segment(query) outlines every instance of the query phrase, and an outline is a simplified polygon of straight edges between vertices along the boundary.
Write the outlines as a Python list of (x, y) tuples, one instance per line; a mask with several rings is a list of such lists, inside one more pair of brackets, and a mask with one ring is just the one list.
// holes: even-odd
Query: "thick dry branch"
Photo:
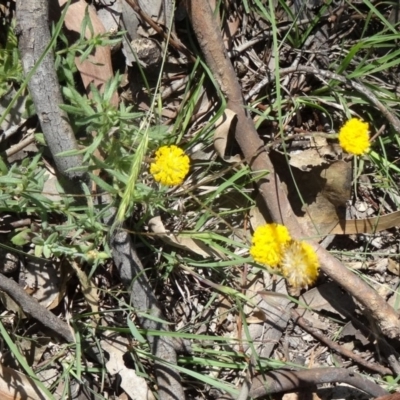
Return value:
[(2, 291), (14, 300), (21, 308), (23, 312), (39, 321), (45, 326), (58, 335), (64, 338), (68, 342), (74, 342), (74, 336), (71, 330), (67, 324), (58, 318), (51, 312), (42, 305), (34, 298), (30, 296), (14, 281), (1, 274), (0, 275), (0, 291)]
[[(160, 332), (169, 331), (168, 325), (158, 321), (165, 319), (160, 306), (151, 287), (141, 262), (137, 255), (129, 234), (125, 229), (117, 228), (110, 238), (110, 246), (112, 250), (113, 259), (115, 264), (118, 269), (120, 277), (125, 286), (130, 289), (131, 297), (131, 304), (137, 314), (138, 321), (142, 328), (150, 331), (155, 330)], [(152, 354), (155, 356), (155, 370), (158, 387), (158, 392), (160, 400), (184, 400), (185, 396), (182, 386), (179, 372), (172, 367), (177, 364), (176, 349), (180, 349), (184, 346), (177, 340), (167, 336), (156, 336), (148, 335), (147, 338), (149, 342)], [(105, 218), (105, 222), (111, 226), (114, 221), (116, 209), (111, 209), (109, 213)], [(103, 199), (107, 204), (110, 200), (106, 194)], [(164, 360), (158, 363), (157, 359)], [(151, 319), (153, 317), (158, 320)], [(147, 314), (150, 318), (146, 317)]]
[[(201, 0), (192, 0), (187, 2), (187, 10), (195, 33), (208, 65), (227, 100), (227, 107), (236, 113), (237, 119), (235, 137), (247, 161), (254, 172), (262, 172), (269, 171), (268, 175), (258, 181), (258, 188), (267, 206), (271, 218), (276, 222), (286, 225), (294, 238), (305, 238), (309, 236), (301, 227), (294, 213), (270, 159), (250, 117), (246, 113), (241, 88), (232, 65), (225, 49), (221, 35), (208, 2)], [(389, 306), (379, 294), (350, 271), (341, 263), (317, 243), (311, 242), (319, 257), (323, 271), (350, 293), (365, 307), (369, 309), (384, 334), (391, 338), (400, 337), (400, 330), (399, 317), (393, 308)]]
[[(74, 190), (76, 185), (68, 185), (68, 181), (79, 179), (85, 179), (84, 173), (68, 170), (82, 164), (82, 156), (59, 157), (58, 154), (65, 151), (77, 149), (76, 140), (66, 113), (58, 108), (63, 101), (57, 76), (54, 66), (54, 57), (52, 51), (47, 49), (51, 39), (48, 21), (48, 0), (35, 0), (29, 1), (17, 0), (16, 11), (19, 36), (19, 48), (24, 72), (27, 77), (35, 66), (36, 70), (28, 83), (29, 90), (47, 143), (55, 161), (58, 170), (67, 180), (68, 189)], [(45, 55), (41, 61), (39, 60)]]

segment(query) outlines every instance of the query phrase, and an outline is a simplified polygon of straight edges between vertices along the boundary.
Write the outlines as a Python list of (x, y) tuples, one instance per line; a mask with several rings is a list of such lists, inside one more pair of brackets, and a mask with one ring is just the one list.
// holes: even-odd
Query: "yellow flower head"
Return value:
[(284, 247), (291, 239), (289, 232), (285, 226), (273, 223), (258, 227), (255, 231), (252, 240), (252, 245), (249, 252), (256, 262), (276, 268), (281, 261)]
[(319, 260), (312, 246), (305, 242), (301, 241), (292, 241), (285, 249), (281, 264), (281, 270), (283, 275), (292, 287), (299, 288), (305, 287), (315, 282), (318, 276), (319, 266)]
[(181, 184), (189, 171), (190, 164), (190, 160), (183, 150), (175, 145), (163, 146), (158, 149), (155, 154), (155, 161), (150, 166), (150, 172), (156, 181), (168, 186), (176, 186)]
[(368, 123), (363, 122), (356, 118), (352, 118), (346, 122), (340, 130), (339, 135), (339, 142), (341, 147), (347, 152), (356, 155), (361, 155), (365, 153), (369, 150), (370, 146), (369, 137), (369, 130)]

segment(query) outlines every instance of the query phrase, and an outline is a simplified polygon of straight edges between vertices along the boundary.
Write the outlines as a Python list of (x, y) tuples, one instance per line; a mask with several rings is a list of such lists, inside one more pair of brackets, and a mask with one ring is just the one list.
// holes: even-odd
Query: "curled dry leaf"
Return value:
[[(278, 173), (286, 189), (287, 195), (291, 205), (299, 221), (302, 225), (307, 227), (307, 231), (314, 236), (323, 235), (327, 234), (345, 218), (345, 209), (346, 201), (350, 199), (351, 195), (352, 169), (351, 163), (340, 160), (331, 163), (327, 165), (316, 165), (321, 162), (321, 157), (316, 155), (315, 158), (320, 158), (309, 171), (298, 168), (288, 168), (286, 158), (282, 155), (276, 152), (271, 152), (271, 158)], [(308, 163), (303, 165), (303, 167), (308, 166)], [(296, 186), (293, 181), (295, 179)]]
[(57, 265), (51, 262), (47, 262), (30, 260), (26, 265), (23, 274), (22, 279), (25, 286), (25, 291), (32, 295), (41, 304), (45, 307), (50, 310), (58, 306), (65, 294), (67, 282), (69, 278), (68, 272), (65, 268), (61, 268)]
[[(286, 284), (284, 279), (275, 280), (265, 271), (249, 288), (247, 294), (252, 297), (252, 302), (257, 306), (253, 310), (247, 305), (245, 309), (246, 314), (250, 313), (251, 321), (248, 328), (249, 335), (254, 342), (254, 346), (258, 354), (262, 357), (270, 358), (276, 343), (280, 340), (290, 318), (289, 310), (293, 305), (287, 295)], [(247, 343), (248, 338), (247, 334), (243, 329), (242, 335), (244, 349), (248, 352), (249, 346)], [(271, 290), (273, 286), (275, 291), (265, 290), (267, 288)]]
[[(329, 282), (318, 286), (304, 293), (300, 298), (300, 304), (298, 310), (300, 315), (307, 319), (309, 319), (312, 315), (312, 311), (324, 311), (338, 314), (343, 318), (347, 318), (355, 313), (356, 306), (351, 296), (345, 292), (342, 291), (338, 285), (333, 282)], [(306, 307), (302, 307), (303, 303)]]
[(213, 140), (215, 149), (218, 155), (226, 162), (231, 163), (240, 162), (241, 159), (239, 155), (233, 156), (225, 156), (229, 133), (233, 120), (236, 116), (236, 113), (229, 109), (226, 109), (223, 114), (216, 123), (216, 128)]

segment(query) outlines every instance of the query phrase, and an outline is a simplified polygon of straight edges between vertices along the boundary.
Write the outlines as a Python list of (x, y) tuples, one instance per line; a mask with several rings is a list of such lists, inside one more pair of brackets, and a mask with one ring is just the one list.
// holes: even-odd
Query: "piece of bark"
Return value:
[(400, 393), (394, 393), (392, 394), (387, 395), (380, 397), (374, 399), (376, 400), (400, 400)]
[[(258, 189), (266, 204), (270, 216), (273, 221), (287, 226), (293, 238), (302, 239), (310, 236), (301, 227), (293, 211), (267, 152), (263, 142), (260, 138), (250, 117), (246, 112), (240, 85), (223, 43), (220, 31), (216, 24), (209, 2), (201, 0), (187, 0), (187, 11), (200, 46), (203, 52), (208, 65), (227, 100), (227, 107), (237, 114), (237, 120), (235, 132), (235, 138), (241, 149), (254, 174), (269, 171), (268, 175), (258, 180)], [(400, 337), (400, 329), (399, 316), (393, 308), (389, 306), (379, 294), (348, 269), (320, 245), (314, 242), (309, 242), (314, 248), (320, 260), (322, 271), (328, 275), (356, 298), (364, 307), (368, 308), (384, 334), (391, 338)]]

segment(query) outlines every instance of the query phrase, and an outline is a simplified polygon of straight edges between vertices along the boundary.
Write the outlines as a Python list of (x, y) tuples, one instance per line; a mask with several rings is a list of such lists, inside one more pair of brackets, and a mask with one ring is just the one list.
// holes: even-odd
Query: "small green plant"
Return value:
[(0, 49), (0, 98), (6, 95), (10, 90), (13, 85), (18, 86), (23, 80), (22, 66), (20, 61), (18, 49), (18, 42), (14, 31), (14, 27), (13, 25), (9, 27), (7, 33), (7, 37), (5, 41), (5, 47)]

